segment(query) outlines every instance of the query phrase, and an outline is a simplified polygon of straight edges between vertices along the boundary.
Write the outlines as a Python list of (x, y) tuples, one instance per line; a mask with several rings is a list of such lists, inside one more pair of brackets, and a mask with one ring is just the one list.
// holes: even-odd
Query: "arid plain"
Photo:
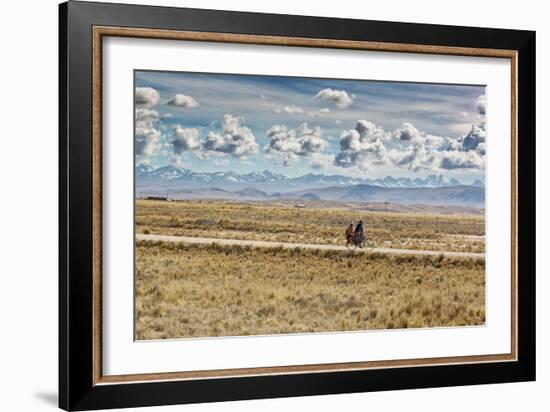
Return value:
[(395, 207), (389, 204), (375, 205), (328, 202), (305, 202), (298, 207), (294, 202), (237, 202), (218, 200), (192, 200), (172, 202), (138, 199), (136, 203), (136, 233), (201, 238), (227, 239), (341, 246), (345, 244), (344, 229), (353, 221), (363, 220), (369, 248), (382, 248), (433, 251), (432, 255), (418, 256), (408, 254), (360, 253), (356, 251), (273, 247), (269, 248), (238, 245), (180, 243), (140, 240), (136, 241), (136, 339), (154, 339), (249, 335), (449, 326), (482, 325), (485, 321), (485, 259), (444, 256), (441, 252), (472, 252), (480, 255), (485, 249), (483, 210), (424, 207)]

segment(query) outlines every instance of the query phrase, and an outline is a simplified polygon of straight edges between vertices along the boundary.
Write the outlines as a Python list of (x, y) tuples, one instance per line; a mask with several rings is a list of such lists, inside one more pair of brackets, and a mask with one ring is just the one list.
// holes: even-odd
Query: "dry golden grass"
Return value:
[(301, 209), (286, 205), (257, 202), (238, 203), (223, 201), (194, 201), (172, 202), (136, 200), (136, 227), (137, 233), (250, 240), (261, 240), (298, 243), (312, 243), (341, 245), (345, 243), (343, 232), (352, 220), (364, 219), (366, 233), (374, 247), (444, 251), (485, 252), (485, 224), (483, 216), (469, 215), (446, 215), (378, 212), (358, 210), (343, 206), (339, 207), (313, 207)]
[(191, 245), (139, 241), (136, 247), (136, 339), (150, 339), (337, 331), (472, 325), (482, 325), (485, 321), (484, 260), (422, 256), (388, 256), (376, 254), (351, 254), (346, 252), (296, 249), (275, 249), (212, 245)]

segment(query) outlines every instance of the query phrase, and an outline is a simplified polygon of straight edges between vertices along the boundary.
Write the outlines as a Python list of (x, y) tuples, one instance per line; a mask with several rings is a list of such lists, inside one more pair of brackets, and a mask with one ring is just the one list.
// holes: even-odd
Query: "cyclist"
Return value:
[(358, 224), (356, 226), (354, 232), (354, 239), (356, 243), (357, 243), (362, 247), (361, 243), (363, 239), (364, 231), (363, 226), (363, 222), (361, 219)]

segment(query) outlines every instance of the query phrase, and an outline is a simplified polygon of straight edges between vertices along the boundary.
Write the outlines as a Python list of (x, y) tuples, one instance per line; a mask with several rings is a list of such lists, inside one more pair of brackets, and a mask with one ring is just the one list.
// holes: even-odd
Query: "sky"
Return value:
[(434, 173), (465, 182), (484, 178), (485, 162), (485, 87), (481, 85), (458, 85), (274, 76), (146, 71), (135, 71), (135, 147), (137, 163), (146, 163), (156, 167), (172, 165), (202, 172), (231, 171), (242, 173), (267, 170), (293, 177), (309, 173), (338, 174), (374, 178), (387, 176), (421, 178)]

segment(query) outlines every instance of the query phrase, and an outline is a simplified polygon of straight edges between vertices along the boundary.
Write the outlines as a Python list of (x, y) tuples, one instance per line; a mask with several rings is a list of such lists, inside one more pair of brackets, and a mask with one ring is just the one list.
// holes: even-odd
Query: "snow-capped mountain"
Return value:
[(179, 168), (175, 166), (169, 165), (170, 166), (159, 167), (159, 168), (139, 174), (140, 173), (136, 170), (137, 177), (148, 177), (159, 178), (165, 180), (171, 180), (185, 177), (190, 175), (192, 172), (186, 169)]
[[(373, 179), (339, 175), (328, 175), (311, 173), (296, 177), (289, 177), (266, 170), (259, 172), (255, 171), (247, 174), (240, 174), (232, 171), (222, 172), (194, 172), (188, 169), (176, 167), (172, 165), (156, 168), (143, 164), (137, 164), (136, 169), (136, 180), (138, 185), (151, 187), (157, 185), (164, 188), (175, 187), (196, 187), (216, 185), (226, 185), (230, 188), (239, 189), (251, 186), (258, 190), (277, 191), (286, 191), (307, 188), (318, 188), (332, 186), (347, 186), (364, 184), (387, 188), (411, 188), (460, 186), (461, 182), (454, 178), (448, 178), (441, 175), (432, 174), (424, 178), (395, 177), (389, 176), (382, 178)], [(484, 186), (482, 181), (478, 180), (472, 185), (480, 187)]]
[(136, 176), (143, 176), (148, 174), (154, 171), (156, 169), (151, 166), (147, 164), (141, 163), (137, 165), (136, 166)]

